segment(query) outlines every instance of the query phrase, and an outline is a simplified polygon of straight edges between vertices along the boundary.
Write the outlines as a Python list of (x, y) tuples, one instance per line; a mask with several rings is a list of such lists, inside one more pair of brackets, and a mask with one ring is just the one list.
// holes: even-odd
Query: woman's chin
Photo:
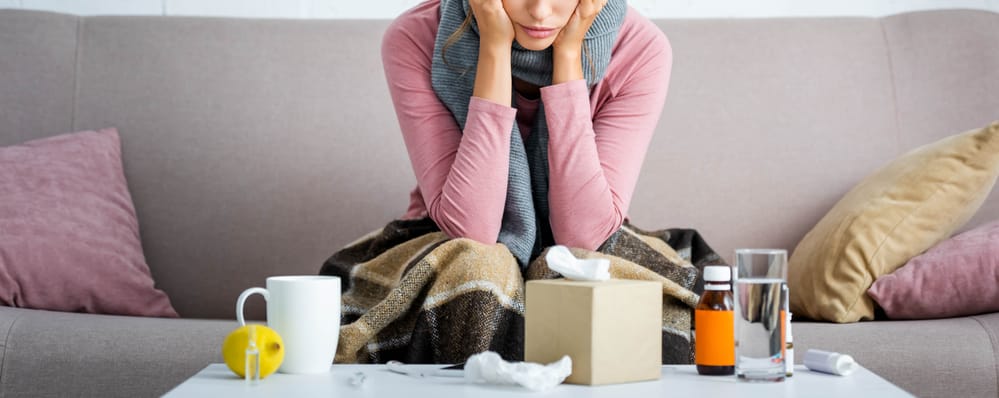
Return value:
[(554, 40), (544, 39), (536, 39), (528, 37), (526, 38), (517, 38), (516, 40), (519, 45), (525, 49), (532, 51), (540, 51), (545, 50), (552, 45)]

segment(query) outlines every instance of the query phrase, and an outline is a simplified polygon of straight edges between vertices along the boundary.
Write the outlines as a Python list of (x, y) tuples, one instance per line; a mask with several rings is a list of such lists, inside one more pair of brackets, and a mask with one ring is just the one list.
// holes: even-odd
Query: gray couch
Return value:
[[(219, 362), (222, 337), (235, 326), (233, 305), (239, 292), (276, 274), (314, 274), (331, 252), (403, 213), (414, 180), (391, 106), (379, 60), (380, 37), (388, 21), (273, 20), (141, 17), (79, 17), (41, 12), (0, 9), (0, 146), (65, 132), (114, 126), (121, 131), (126, 175), (137, 210), (145, 254), (158, 287), (167, 292), (183, 319), (152, 319), (0, 308), (0, 396), (145, 396), (162, 394), (209, 363)], [(849, 188), (867, 174), (906, 150), (999, 118), (999, 14), (978, 11), (934, 11), (879, 18), (793, 18), (737, 20), (657, 20), (672, 41), (675, 61), (669, 97), (630, 211), (635, 225), (647, 228), (681, 226), (698, 228), (720, 253), (730, 256), (735, 247), (782, 247), (790, 249)], [(999, 396), (999, 313), (943, 320), (862, 322), (855, 324), (795, 323), (797, 352), (813, 347), (850, 353), (863, 365), (917, 396)], [(966, 229), (999, 217), (999, 195), (993, 194)], [(250, 302), (252, 317), (262, 318), (263, 302)]]

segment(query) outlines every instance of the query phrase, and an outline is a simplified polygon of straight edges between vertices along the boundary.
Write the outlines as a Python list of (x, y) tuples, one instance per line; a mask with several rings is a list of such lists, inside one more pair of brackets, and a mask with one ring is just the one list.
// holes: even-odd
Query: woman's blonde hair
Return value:
[(460, 26), (453, 32), (449, 35), (444, 45), (441, 50), (442, 60), (446, 66), (450, 67), (451, 65), (447, 61), (446, 55), (448, 48), (458, 41), (461, 37), (466, 32), (470, 29), (472, 21), (473, 14), (469, 13), (464, 20)]

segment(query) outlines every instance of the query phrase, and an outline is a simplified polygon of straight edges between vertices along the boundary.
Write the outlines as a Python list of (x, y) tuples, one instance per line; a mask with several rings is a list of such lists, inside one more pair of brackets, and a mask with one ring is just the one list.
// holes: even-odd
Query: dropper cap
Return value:
[(731, 279), (731, 268), (727, 266), (705, 266), (704, 269), (704, 280), (707, 282), (729, 282)]

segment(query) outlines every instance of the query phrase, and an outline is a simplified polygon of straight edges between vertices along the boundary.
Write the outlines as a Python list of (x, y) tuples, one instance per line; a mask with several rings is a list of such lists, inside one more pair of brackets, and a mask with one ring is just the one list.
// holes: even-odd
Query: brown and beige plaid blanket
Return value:
[[(497, 352), (506, 360), (523, 360), (524, 280), (559, 278), (545, 263), (543, 252), (523, 273), (516, 260), (502, 244), (485, 245), (468, 239), (449, 239), (430, 219), (396, 221), (348, 245), (326, 261), (319, 273), (341, 277), (343, 285), (342, 325), (336, 359), (340, 363), (382, 363), (392, 359), (410, 363), (460, 363), (473, 354), (488, 350)], [(675, 229), (647, 232), (626, 224), (596, 251), (570, 249), (579, 258), (603, 257), (611, 261), (610, 273), (613, 278), (661, 281), (663, 288), (663, 364), (692, 364), (691, 315), (702, 289), (701, 270), (706, 264), (724, 264), (722, 260), (693, 229)]]

